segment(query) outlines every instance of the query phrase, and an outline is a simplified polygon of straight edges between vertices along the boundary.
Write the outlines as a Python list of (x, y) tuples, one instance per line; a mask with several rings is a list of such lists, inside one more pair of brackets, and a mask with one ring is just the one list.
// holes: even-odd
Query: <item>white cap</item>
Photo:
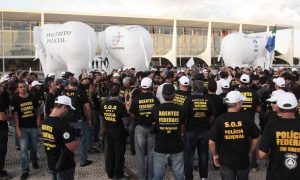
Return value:
[(276, 67), (275, 66), (274, 71), (278, 71), (278, 68)]
[(277, 77), (279, 78), (274, 78), (273, 81), (277, 86), (281, 87), (285, 87), (285, 80), (281, 77)]
[(203, 72), (204, 74), (209, 72), (208, 71), (207, 69), (203, 69)]
[(122, 71), (128, 70), (128, 69), (125, 65), (122, 70), (124, 70)]
[(277, 91), (273, 91), (270, 98), (266, 99), (266, 101), (272, 102), (276, 102), (278, 99), (284, 92), (283, 90), (275, 90)]
[(182, 76), (179, 80), (179, 82), (181, 85), (188, 86), (190, 84), (189, 79), (187, 76)]
[(230, 88), (230, 84), (229, 81), (223, 81), (221, 85), (221, 87), (225, 89), (229, 89)]
[(294, 94), (289, 92), (285, 92), (278, 98), (277, 103), (278, 107), (282, 109), (293, 109), (297, 107), (298, 105), (297, 99), (296, 98)]
[(235, 103), (246, 100), (246, 97), (242, 95), (241, 94), (239, 91), (231, 91), (226, 95), (225, 102), (227, 103), (231, 103), (229, 104), (234, 103)]
[(250, 81), (250, 76), (246, 74), (244, 74), (240, 77), (240, 81), (244, 83), (249, 83)]
[(46, 76), (48, 77), (55, 76), (55, 73), (51, 72)]
[(0, 83), (2, 83), (9, 80), (9, 78), (5, 76), (3, 76), (2, 78), (1, 76)]
[(43, 84), (38, 81), (34, 81), (31, 83), (31, 87), (38, 86), (36, 85), (41, 85)]
[(279, 66), (279, 70), (281, 70), (285, 69), (285, 68), (281, 66), (280, 68)]
[(101, 74), (105, 74), (106, 72), (103, 70), (100, 71)]
[(152, 85), (152, 79), (148, 77), (146, 77), (142, 79), (141, 84), (142, 89), (147, 89), (151, 87)]
[(64, 77), (66, 72), (62, 71), (64, 72), (61, 72), (61, 77)]
[(156, 68), (151, 68), (150, 71), (156, 71)]
[(60, 104), (66, 105), (70, 107), (71, 109), (76, 110), (72, 105), (72, 102), (70, 97), (64, 95), (62, 96), (58, 96), (55, 101), (55, 103)]
[(114, 72), (113, 77), (116, 78), (120, 77), (120, 74), (119, 73), (115, 73)]
[(297, 68), (292, 68), (292, 72), (297, 71), (298, 71)]

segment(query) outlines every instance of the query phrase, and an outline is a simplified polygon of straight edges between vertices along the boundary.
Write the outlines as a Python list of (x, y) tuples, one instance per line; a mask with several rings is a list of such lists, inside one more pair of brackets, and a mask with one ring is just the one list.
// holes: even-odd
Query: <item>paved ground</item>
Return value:
[[(105, 172), (104, 161), (104, 153), (98, 154), (92, 154), (88, 157), (95, 162), (92, 165), (82, 168), (78, 166), (76, 169), (76, 179), (83, 180), (89, 179), (90, 180), (103, 180), (108, 179)], [(6, 159), (6, 170), (13, 175), (13, 179), (19, 179), (21, 174), (20, 165), (20, 151), (15, 150), (14, 145), (14, 136), (9, 136), (9, 142), (8, 153)], [(46, 180), (50, 179), (50, 175), (47, 172), (47, 168), (46, 159), (45, 155), (44, 150), (41, 145), (41, 143), (39, 143), (38, 151), (38, 155), (40, 168), (36, 170), (31, 168), (30, 176), (29, 179), (36, 180), (42, 180), (40, 179)], [(126, 166), (125, 173), (131, 177), (131, 179), (137, 179), (136, 175), (137, 173), (137, 169), (135, 160), (134, 156), (129, 155), (129, 149), (126, 153)], [(259, 163), (260, 167), (260, 171), (256, 172), (250, 172), (250, 180), (260, 180), (265, 179), (265, 167), (266, 161), (260, 161)], [(210, 166), (209, 179), (212, 180), (220, 179), (218, 171), (214, 171)], [(168, 169), (165, 179), (174, 179), (170, 170)], [(197, 171), (194, 171), (195, 179), (199, 179)]]

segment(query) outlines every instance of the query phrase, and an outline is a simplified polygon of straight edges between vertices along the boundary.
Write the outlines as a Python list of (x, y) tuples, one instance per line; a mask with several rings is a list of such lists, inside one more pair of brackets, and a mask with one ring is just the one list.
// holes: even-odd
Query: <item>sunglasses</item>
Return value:
[(275, 101), (273, 102), (270, 103), (272, 104), (277, 104), (277, 102)]

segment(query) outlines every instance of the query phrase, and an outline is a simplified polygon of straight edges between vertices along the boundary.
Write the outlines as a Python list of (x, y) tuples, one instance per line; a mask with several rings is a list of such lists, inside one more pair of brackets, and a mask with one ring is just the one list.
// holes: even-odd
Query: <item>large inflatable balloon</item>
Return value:
[(220, 55), (223, 59), (226, 66), (230, 66), (235, 67), (237, 66), (248, 65), (253, 67), (258, 66), (269, 68), (270, 62), (271, 57), (267, 57), (268, 53), (265, 47), (268, 39), (271, 35), (271, 33), (266, 32), (262, 33), (255, 33), (251, 34), (237, 33), (232, 33), (224, 37), (221, 44), (221, 48)]
[(36, 58), (39, 58), (45, 75), (51, 72), (67, 71), (66, 70), (73, 72), (77, 76), (80, 74), (82, 69), (89, 69), (89, 64), (93, 59), (95, 55), (97, 46), (97, 37), (95, 31), (91, 27), (84, 23), (72, 21), (61, 24), (47, 24), (40, 27), (34, 27), (34, 43), (36, 50), (35, 54)]
[(116, 26), (111, 26), (106, 28), (104, 32), (99, 33), (98, 37), (99, 45), (102, 50), (102, 59), (108, 58), (110, 67), (110, 69), (117, 69), (125, 67), (130, 68), (134, 67), (138, 70), (148, 70), (151, 60), (153, 49), (152, 39), (150, 33), (144, 28), (140, 26), (134, 25), (130, 25), (128, 26), (122, 26), (124, 27)]

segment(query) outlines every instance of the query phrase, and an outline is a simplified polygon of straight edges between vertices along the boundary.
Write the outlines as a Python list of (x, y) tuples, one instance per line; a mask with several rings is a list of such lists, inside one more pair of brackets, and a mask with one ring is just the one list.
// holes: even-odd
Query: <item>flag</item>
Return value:
[(275, 48), (275, 42), (276, 30), (277, 26), (275, 26), (272, 31), (272, 36), (268, 38), (268, 40), (266, 44), (265, 48), (270, 54)]
[(186, 64), (187, 67), (192, 68), (193, 64), (194, 66), (195, 64), (193, 57), (192, 56)]

